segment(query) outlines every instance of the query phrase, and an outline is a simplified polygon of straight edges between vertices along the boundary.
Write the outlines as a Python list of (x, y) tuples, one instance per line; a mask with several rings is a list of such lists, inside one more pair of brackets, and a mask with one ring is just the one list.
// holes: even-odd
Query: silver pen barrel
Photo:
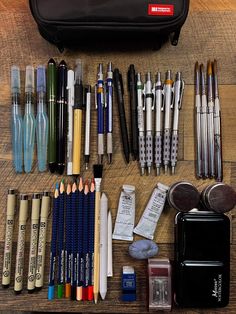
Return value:
[(201, 97), (202, 102), (201, 121), (201, 133), (202, 151), (203, 175), (204, 179), (208, 177), (208, 137), (207, 128), (208, 130), (207, 123), (207, 113), (208, 115), (207, 99), (206, 93), (205, 78), (204, 67), (202, 63), (200, 67), (201, 77), (201, 87), (202, 93)]
[(176, 173), (175, 172), (175, 168), (177, 163), (178, 149), (178, 143), (179, 123), (179, 112), (181, 108), (184, 89), (184, 81), (183, 81), (181, 72), (177, 72), (176, 77), (176, 79), (174, 85), (174, 106), (173, 127), (172, 133), (171, 148), (171, 162), (172, 174)]
[(212, 69), (212, 65), (210, 61), (208, 61), (207, 71), (208, 83), (208, 135), (209, 155), (209, 174), (211, 178), (215, 178), (215, 160), (214, 141), (214, 111), (213, 92), (213, 80)]
[(140, 73), (138, 73), (137, 76), (137, 104), (138, 120), (139, 140), (139, 160), (141, 171), (141, 175), (144, 175), (145, 171), (146, 164), (145, 147), (145, 132), (144, 115), (144, 111), (145, 109), (143, 101), (143, 86)]
[(170, 155), (171, 135), (171, 124), (172, 116), (171, 118), (172, 98), (172, 86), (173, 82), (171, 76), (171, 72), (170, 70), (166, 72), (166, 78), (164, 86), (164, 107), (165, 111), (164, 128), (164, 133), (163, 154), (163, 160), (165, 169), (165, 173), (167, 173), (169, 164), (170, 164)]
[(149, 71), (146, 76), (145, 91), (145, 97), (146, 117), (146, 161), (148, 170), (148, 174), (150, 174), (153, 161), (153, 144), (152, 125), (152, 120), (153, 100), (153, 94), (152, 87), (151, 74)]
[(155, 87), (155, 108), (156, 112), (155, 129), (155, 163), (157, 175), (160, 175), (160, 171), (162, 163), (162, 143), (163, 123), (163, 110), (162, 106), (163, 94), (163, 89), (161, 79), (161, 74), (159, 71), (157, 74), (157, 79)]

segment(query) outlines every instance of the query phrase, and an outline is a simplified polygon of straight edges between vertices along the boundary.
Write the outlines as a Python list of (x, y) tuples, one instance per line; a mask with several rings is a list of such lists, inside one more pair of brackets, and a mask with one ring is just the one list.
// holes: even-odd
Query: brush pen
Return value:
[(84, 211), (83, 204), (83, 198), (84, 194), (83, 189), (84, 191), (82, 177), (80, 177), (78, 188), (78, 215), (77, 236), (77, 246), (78, 244), (77, 251), (77, 279), (76, 300), (81, 302), (82, 298), (82, 291), (84, 270), (83, 249), (83, 209)]
[(95, 97), (96, 97), (97, 120), (97, 124), (98, 128), (97, 130), (98, 136), (98, 163), (102, 163), (103, 159), (104, 151), (104, 114), (105, 102), (104, 91), (103, 70), (103, 65), (99, 63), (97, 77), (96, 93)]
[(34, 73), (34, 69), (32, 66), (28, 65), (27, 67), (26, 65), (25, 87), (25, 111), (23, 124), (24, 140), (23, 139), (24, 145), (24, 169), (26, 173), (27, 173), (31, 172), (32, 168), (33, 160), (34, 149), (35, 139), (35, 134), (36, 122), (34, 114), (34, 90), (35, 86)]
[(88, 263), (89, 257), (88, 247), (89, 235), (88, 221), (89, 209), (89, 192), (88, 181), (85, 182), (84, 190), (84, 194), (83, 213), (83, 262), (84, 266), (83, 271), (83, 279), (82, 296), (82, 300), (84, 301), (88, 300), (88, 291), (89, 271), (89, 267)]
[(108, 237), (107, 239), (108, 233), (108, 201), (107, 196), (103, 192), (101, 197), (100, 214), (100, 270), (99, 287), (100, 295), (103, 301), (105, 299), (107, 291), (107, 272), (108, 252)]
[(65, 228), (65, 297), (70, 299), (71, 295), (71, 261), (72, 241), (71, 229), (72, 225), (72, 213), (71, 194), (72, 190), (71, 188), (71, 184), (69, 183), (67, 184), (66, 195), (66, 207)]
[(77, 276), (77, 229), (78, 217), (77, 213), (78, 209), (78, 199), (77, 186), (75, 182), (74, 182), (72, 186), (71, 207), (72, 205), (72, 214), (71, 235), (72, 248), (71, 255), (71, 298), (72, 300), (76, 300), (76, 296)]
[(53, 205), (52, 229), (51, 243), (50, 260), (50, 262), (49, 281), (48, 292), (48, 299), (50, 300), (54, 299), (54, 292), (56, 269), (57, 248), (57, 232), (58, 224), (59, 204), (59, 185), (57, 182), (54, 194)]
[(166, 174), (168, 171), (168, 167), (170, 163), (171, 151), (170, 153), (171, 146), (170, 148), (171, 142), (171, 136), (172, 110), (173, 106), (172, 102), (173, 98), (173, 92), (172, 87), (173, 83), (172, 79), (171, 72), (169, 69), (166, 73), (166, 77), (164, 87), (164, 108), (165, 112), (164, 125), (164, 129), (163, 150), (163, 160)]
[(56, 170), (56, 148), (57, 144), (56, 133), (56, 111), (57, 103), (56, 105), (57, 77), (57, 69), (55, 61), (51, 58), (48, 62), (47, 71), (47, 92), (48, 114), (49, 121), (48, 142), (48, 166), (51, 173), (54, 173)]
[(200, 71), (198, 62), (196, 62), (195, 67), (195, 96), (196, 124), (196, 137), (197, 135), (196, 144), (196, 149), (197, 157), (196, 155), (197, 160), (196, 167), (197, 173), (197, 177), (200, 178), (202, 177), (202, 152), (201, 133), (201, 97), (200, 92), (201, 94), (200, 87)]
[(93, 166), (95, 185), (95, 218), (94, 239), (94, 290), (93, 288), (94, 296), (94, 300), (95, 304), (97, 304), (99, 291), (100, 265), (100, 209), (101, 189), (102, 173), (103, 169), (102, 165), (95, 165)]
[(219, 96), (218, 78), (217, 69), (217, 62), (215, 59), (213, 64), (214, 82), (214, 99), (215, 103), (214, 110), (214, 129), (215, 149), (215, 167), (216, 171), (215, 172), (216, 180), (220, 182), (223, 180), (222, 156), (222, 147), (221, 126), (221, 112)]
[(75, 75), (75, 87), (74, 85), (75, 92), (74, 109), (74, 113), (73, 146), (73, 174), (75, 175), (79, 175), (81, 171), (81, 141), (82, 135), (81, 137), (82, 131), (82, 111), (84, 103), (83, 96), (84, 98), (83, 81), (83, 65), (81, 60), (77, 58), (76, 62)]
[(210, 178), (214, 178), (215, 176), (215, 158), (214, 137), (214, 113), (213, 84), (213, 79), (212, 64), (210, 60), (209, 59), (207, 66), (207, 75), (208, 95), (208, 116), (207, 114), (208, 120), (208, 140), (209, 166), (209, 172)]
[(8, 190), (7, 202), (6, 223), (5, 236), (4, 255), (3, 259), (2, 280), (2, 286), (6, 288), (9, 287), (10, 283), (11, 271), (12, 249), (13, 234), (14, 226), (14, 220), (16, 204), (16, 190), (12, 189)]
[(33, 292), (35, 289), (35, 277), (36, 269), (37, 255), (38, 235), (39, 224), (40, 208), (40, 199), (41, 195), (38, 193), (34, 193), (32, 199), (31, 223), (31, 229), (30, 246), (29, 261), (28, 272), (28, 276), (27, 289), (29, 293)]
[(60, 175), (62, 175), (64, 171), (65, 165), (65, 161), (66, 139), (66, 132), (67, 110), (67, 93), (66, 89), (67, 85), (67, 66), (64, 60), (62, 60), (59, 65), (58, 69), (58, 73), (57, 96), (58, 115), (57, 124), (57, 170)]
[(63, 179), (60, 184), (59, 193), (59, 204), (58, 225), (58, 278), (57, 282), (58, 286), (57, 287), (57, 295), (59, 299), (63, 297), (64, 279), (64, 264), (65, 266), (64, 257), (64, 207), (65, 199), (64, 201), (65, 195), (65, 187)]
[(23, 170), (23, 123), (20, 106), (19, 104), (20, 100), (20, 70), (18, 66), (12, 66), (11, 69), (11, 87), (12, 107), (11, 122), (12, 144), (13, 162), (16, 173), (17, 172), (21, 173)]
[(109, 62), (107, 68), (106, 88), (106, 123), (107, 143), (107, 151), (108, 163), (112, 163), (113, 143), (112, 137), (113, 125), (113, 75), (112, 64), (113, 63)]
[(128, 133), (127, 129), (125, 112), (124, 97), (124, 93), (122, 76), (118, 69), (115, 69), (113, 74), (114, 76), (114, 89), (115, 87), (117, 101), (119, 114), (120, 124), (120, 130), (122, 139), (123, 149), (124, 154), (126, 162), (129, 163), (129, 156), (130, 150), (129, 146)]
[(38, 168), (40, 172), (46, 171), (47, 167), (47, 156), (48, 134), (48, 119), (46, 109), (46, 71), (45, 66), (38, 66), (37, 69), (37, 107), (36, 126), (37, 146), (37, 150)]
[(157, 78), (155, 86), (155, 114), (156, 112), (155, 119), (155, 158), (156, 174), (160, 176), (160, 172), (162, 164), (162, 147), (163, 127), (163, 88), (161, 80), (161, 74), (159, 71), (157, 74)]
[(138, 118), (139, 144), (139, 162), (141, 170), (141, 175), (144, 175), (145, 171), (146, 164), (145, 145), (145, 130), (144, 113), (145, 109), (144, 102), (144, 89), (143, 84), (141, 80), (141, 75), (139, 72), (137, 75), (137, 108)]
[(85, 95), (86, 93), (86, 108), (85, 127), (85, 140), (84, 157), (86, 171), (88, 168), (89, 161), (90, 155), (90, 137), (91, 119), (91, 85), (87, 86), (85, 90), (86, 90)]
[(88, 291), (88, 300), (91, 301), (93, 300), (93, 295), (94, 275), (94, 244), (95, 214), (95, 184), (94, 179), (92, 179), (90, 187), (89, 200), (89, 221), (88, 228), (89, 228), (88, 241), (89, 257), (88, 264), (89, 272)]
[(67, 80), (68, 106), (68, 119), (67, 138), (67, 175), (72, 175), (73, 173), (73, 118), (74, 98), (74, 82), (75, 84), (74, 75), (74, 71), (72, 70), (68, 70), (67, 76)]
[(50, 196), (49, 192), (45, 191), (42, 196), (40, 217), (39, 234), (38, 246), (37, 257), (36, 277), (35, 286), (39, 291), (43, 286), (44, 280), (44, 269), (45, 259), (46, 241), (47, 231), (48, 219), (50, 207)]
[(201, 85), (201, 101), (202, 105), (201, 110), (201, 132), (202, 152), (202, 164), (203, 178), (207, 178), (208, 176), (208, 134), (207, 132), (208, 128), (207, 113), (208, 115), (207, 98), (206, 93), (205, 76), (204, 65), (202, 64), (200, 65)]
[(137, 103), (136, 82), (136, 76), (135, 69), (133, 64), (131, 64), (128, 71), (128, 89), (130, 97), (130, 115), (131, 119), (130, 128), (130, 150), (134, 160), (138, 160), (138, 133), (137, 112)]
[(174, 84), (174, 96), (173, 111), (174, 109), (173, 118), (172, 138), (171, 141), (171, 164), (172, 174), (175, 174), (175, 169), (177, 164), (178, 150), (178, 145), (179, 137), (178, 139), (179, 131), (179, 114), (182, 106), (182, 102), (184, 90), (184, 85), (185, 87), (184, 81), (182, 78), (182, 74), (181, 72), (177, 72), (176, 77)]
[(154, 109), (154, 104), (153, 106), (154, 100), (154, 93), (152, 87), (151, 74), (149, 71), (146, 76), (146, 81), (144, 89), (145, 99), (146, 120), (146, 133), (145, 150), (146, 160), (148, 171), (148, 175), (149, 173), (150, 175), (153, 162), (153, 134), (152, 121), (152, 112)]
[(28, 215), (28, 195), (23, 194), (21, 195), (20, 196), (20, 204), (19, 215), (18, 236), (17, 245), (16, 260), (15, 273), (15, 277), (14, 290), (16, 294), (21, 293), (21, 292), (23, 288), (23, 279), (24, 263), (25, 243), (26, 227), (26, 223)]

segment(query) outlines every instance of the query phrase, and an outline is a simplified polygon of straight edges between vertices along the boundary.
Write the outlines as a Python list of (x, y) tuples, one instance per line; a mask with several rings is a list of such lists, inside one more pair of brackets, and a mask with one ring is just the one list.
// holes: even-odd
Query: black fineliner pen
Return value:
[(133, 159), (136, 160), (138, 159), (138, 144), (139, 146), (138, 139), (138, 132), (137, 111), (137, 101), (136, 82), (136, 78), (135, 69), (133, 64), (131, 64), (129, 68), (128, 75), (128, 88), (130, 96), (130, 107), (131, 121), (130, 144), (131, 154), (133, 155)]
[(57, 104), (58, 108), (57, 115), (58, 119), (57, 120), (57, 131), (58, 129), (57, 138), (57, 170), (59, 174), (63, 174), (65, 167), (65, 160), (66, 138), (66, 122), (67, 108), (66, 110), (67, 102), (67, 66), (64, 60), (62, 60), (59, 65), (58, 70), (58, 74), (57, 97)]
[(124, 106), (124, 102), (123, 93), (124, 95), (123, 87), (123, 83), (122, 76), (117, 68), (114, 71), (114, 87), (115, 89), (118, 106), (120, 122), (121, 136), (122, 136), (123, 150), (127, 163), (129, 163), (129, 154), (130, 152), (129, 147), (128, 134), (126, 122), (125, 111)]

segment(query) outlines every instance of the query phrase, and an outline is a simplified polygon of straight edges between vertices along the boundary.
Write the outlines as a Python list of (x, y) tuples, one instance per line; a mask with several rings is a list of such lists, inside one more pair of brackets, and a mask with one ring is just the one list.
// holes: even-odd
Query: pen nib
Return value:
[(142, 177), (145, 173), (145, 170), (142, 166), (141, 171), (141, 172)]
[(88, 163), (85, 164), (85, 169), (88, 170)]
[(175, 166), (172, 166), (172, 175), (176, 174), (175, 173)]
[(160, 176), (160, 169), (159, 165), (156, 169), (156, 175), (159, 176)]
[(165, 165), (165, 174), (168, 174), (168, 165)]
[(112, 154), (108, 154), (108, 163), (111, 164), (112, 160)]

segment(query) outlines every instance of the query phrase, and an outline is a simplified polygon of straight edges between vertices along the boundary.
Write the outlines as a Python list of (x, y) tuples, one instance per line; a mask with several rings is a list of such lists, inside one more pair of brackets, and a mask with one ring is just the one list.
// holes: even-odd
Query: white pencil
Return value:
[(108, 200), (105, 194), (103, 193), (101, 197), (100, 221), (100, 289), (99, 289), (101, 297), (104, 301), (107, 291), (107, 264), (108, 248), (107, 244), (108, 226), (107, 216), (108, 210)]
[(107, 268), (107, 277), (112, 277), (113, 275), (113, 268), (112, 251), (112, 218), (110, 210), (108, 213), (108, 251)]

